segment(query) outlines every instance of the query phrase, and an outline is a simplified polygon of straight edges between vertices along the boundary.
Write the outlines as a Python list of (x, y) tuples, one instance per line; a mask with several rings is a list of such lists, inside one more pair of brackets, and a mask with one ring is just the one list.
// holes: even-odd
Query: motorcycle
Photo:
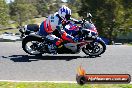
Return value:
[[(89, 17), (83, 19), (81, 25), (81, 27), (80, 27), (76, 25), (67, 24), (72, 28), (67, 28), (67, 26), (64, 27), (65, 31), (67, 31), (73, 35), (74, 36), (79, 37), (79, 41), (75, 43), (70, 43), (66, 41), (63, 42), (63, 47), (59, 48), (56, 49), (51, 41), (46, 38), (43, 36), (38, 35), (37, 33), (31, 32), (28, 31), (28, 32), (27, 36), (24, 31), (23, 33), (21, 29), (20, 31), (23, 36), (25, 33), (26, 37), (25, 35), (22, 41), (22, 47), (25, 52), (31, 55), (41, 55), (45, 53), (51, 54), (55, 54), (52, 52), (56, 52), (56, 54), (77, 54), (81, 52), (81, 49), (86, 55), (93, 56), (98, 56), (104, 53), (106, 49), (106, 46), (104, 42), (98, 35), (98, 33), (95, 26), (94, 25), (91, 21), (92, 20), (88, 21), (87, 22), (87, 18), (91, 19), (91, 15), (90, 13)], [(57, 37), (60, 37), (60, 34), (59, 36), (56, 30), (54, 33)], [(75, 29), (73, 30), (71, 31), (73, 32), (69, 32), (72, 30), (66, 30), (68, 29)], [(75, 32), (72, 31), (79, 31), (77, 32), (73, 33)]]
[(36, 34), (39, 30), (39, 25), (37, 24), (30, 24), (23, 26), (19, 27), (19, 31), (21, 34), (21, 38), (23, 38), (27, 36), (32, 33)]

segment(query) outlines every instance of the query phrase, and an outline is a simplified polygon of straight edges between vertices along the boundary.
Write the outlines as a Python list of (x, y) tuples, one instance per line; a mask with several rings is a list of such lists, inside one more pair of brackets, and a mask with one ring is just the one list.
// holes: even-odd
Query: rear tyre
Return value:
[(25, 52), (31, 55), (35, 55), (39, 56), (38, 55), (40, 56), (44, 53), (37, 50), (38, 44), (42, 42), (43, 41), (41, 37), (39, 36), (34, 35), (30, 35), (26, 37), (25, 37), (22, 42), (22, 47)]

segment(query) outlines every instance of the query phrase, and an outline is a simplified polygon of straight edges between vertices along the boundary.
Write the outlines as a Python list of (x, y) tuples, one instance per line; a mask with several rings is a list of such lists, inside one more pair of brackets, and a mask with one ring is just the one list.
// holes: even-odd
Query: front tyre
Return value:
[(101, 40), (94, 42), (94, 45), (93, 43), (92, 48), (89, 44), (87, 45), (85, 46), (87, 47), (82, 48), (82, 50), (86, 55), (93, 56), (98, 56), (104, 53), (106, 49), (106, 47), (105, 43)]
[(30, 36), (25, 37), (22, 42), (22, 47), (25, 52), (31, 55), (42, 55), (43, 53), (37, 50), (38, 46), (38, 44), (42, 42), (42, 39), (39, 37), (32, 35), (28, 35)]

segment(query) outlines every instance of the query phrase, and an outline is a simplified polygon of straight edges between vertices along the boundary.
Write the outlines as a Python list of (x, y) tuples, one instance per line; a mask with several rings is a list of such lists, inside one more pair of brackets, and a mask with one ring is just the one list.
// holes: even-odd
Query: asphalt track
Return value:
[(132, 75), (132, 46), (122, 45), (113, 45), (107, 46), (107, 49), (105, 53), (99, 57), (94, 58), (86, 57), (84, 53), (82, 51), (80, 54), (58, 55), (52, 56), (54, 55), (44, 55), (41, 57), (32, 56), (25, 53), (21, 47), (21, 42), (0, 42), (0, 80), (10, 80), (29, 81), (75, 81), (76, 79), (77, 68), (81, 65), (85, 69), (88, 74), (128, 74)]

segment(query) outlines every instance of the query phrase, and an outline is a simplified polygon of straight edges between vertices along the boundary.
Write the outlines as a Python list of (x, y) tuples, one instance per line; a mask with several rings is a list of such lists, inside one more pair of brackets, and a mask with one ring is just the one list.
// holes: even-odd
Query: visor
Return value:
[(66, 20), (70, 20), (71, 15), (67, 15), (65, 16)]

